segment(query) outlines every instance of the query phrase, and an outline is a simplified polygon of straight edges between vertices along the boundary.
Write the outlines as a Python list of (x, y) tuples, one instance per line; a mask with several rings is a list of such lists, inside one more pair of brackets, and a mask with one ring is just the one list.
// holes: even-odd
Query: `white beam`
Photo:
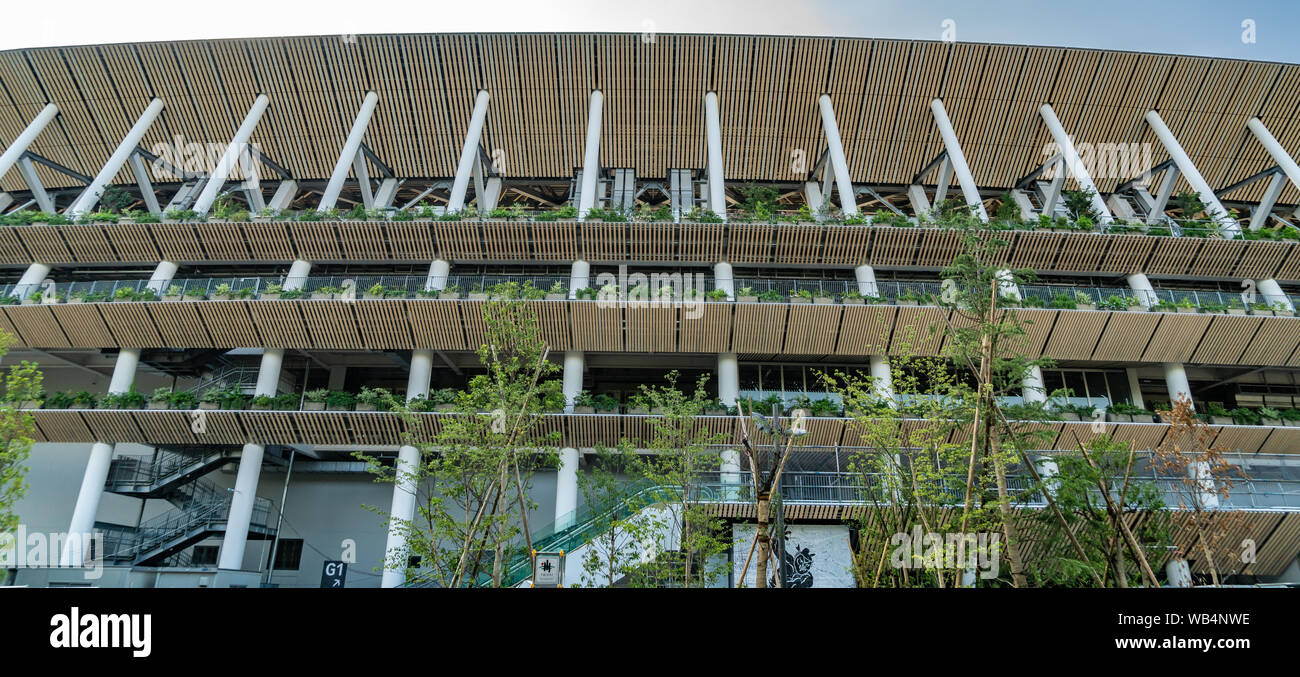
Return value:
[(600, 144), (603, 98), (601, 90), (593, 90), (590, 96), (589, 115), (587, 129), (583, 168), (579, 193), (578, 219), (583, 220), (589, 210), (595, 207), (597, 181), (600, 170)]
[(45, 190), (35, 169), (34, 164), (29, 157), (21, 157), (18, 162), (18, 166), (21, 176), (27, 184), (35, 201), (42, 211), (52, 214), (56, 211), (53, 201)]
[(710, 202), (710, 208), (712, 212), (725, 220), (726, 216), (725, 183), (720, 131), (720, 119), (717, 94), (713, 92), (708, 92), (705, 97), (706, 128), (707, 134), (707, 159)]
[(23, 155), (41, 132), (56, 116), (59, 112), (56, 104), (48, 103), (37, 116), (14, 140), (10, 145), (0, 156), (0, 178), (1, 180)]
[(967, 205), (971, 206), (981, 221), (988, 222), (988, 216), (979, 194), (978, 188), (974, 180), (945, 108), (941, 100), (936, 98), (931, 103), (932, 114), (938, 127), (946, 149), (948, 158), (951, 162)]
[(1165, 220), (1165, 211), (1179, 177), (1179, 170), (1177, 166), (1170, 166), (1166, 171), (1157, 195), (1153, 196), (1148, 203), (1147, 223), (1157, 223)]
[(339, 156), (336, 160), (331, 176), (323, 192), (318, 208), (320, 212), (329, 211), (335, 207), (339, 195), (347, 179), (350, 169), (360, 154), (360, 148), (370, 120), (376, 107), (378, 96), (372, 91), (365, 95), (359, 111), (351, 127)]
[(1247, 124), (1249, 129), (1266, 149), (1274, 160), (1287, 176), (1296, 188), (1300, 190), (1300, 167), (1292, 156), (1283, 148), (1281, 144), (1264, 125), (1259, 118), (1251, 118)]
[(459, 212), (465, 208), (465, 196), (474, 166), (478, 161), (478, 151), (481, 137), (484, 127), (490, 96), (486, 90), (480, 90), (477, 95), (469, 126), (463, 145), (446, 209), (448, 213)]
[(1277, 173), (1270, 178), (1270, 182), (1262, 198), (1252, 213), (1249, 229), (1253, 231), (1258, 230), (1266, 225), (1282, 189), (1286, 182), (1285, 174)]
[(91, 212), (95, 209), (105, 190), (126, 163), (136, 152), (142, 139), (165, 106), (161, 99), (154, 98), (139, 117), (90, 184), (67, 211), (71, 217)]
[(1040, 114), (1060, 151), (1068, 175), (1076, 180), (1080, 190), (1092, 191), (1091, 203), (1102, 223), (1110, 223), (1113, 219), (1087, 168), (1080, 158), (1072, 140), (1063, 128), (1051, 105), (1045, 103), (1039, 107)]
[(257, 98), (232, 139), (221, 159), (213, 170), (192, 209), (199, 215), (206, 215), (218, 196), (231, 172), (240, 158), (247, 150), (246, 146), (262, 115), (269, 104), (269, 97), (262, 93)]
[(1145, 119), (1172, 158), (1182, 174), (1208, 210), (1213, 210), (1212, 218), (1220, 225), (1220, 229), (1225, 238), (1231, 239), (1240, 235), (1240, 226), (1223, 207), (1212, 189), (1202, 176), (1176, 138), (1155, 109), (1145, 114)]
[[(853, 216), (859, 214), (856, 202), (856, 197), (852, 184), (833, 106), (830, 96), (823, 93), (819, 98), (819, 105), (824, 131), (828, 145), (831, 165), (841, 205), (841, 212), (846, 216)], [(829, 194), (823, 197), (829, 198)]]
[(162, 211), (148, 174), (141, 157), (138, 153), (132, 153), (128, 160), (133, 175), (135, 179), (143, 201), (148, 211), (155, 216), (162, 216)]

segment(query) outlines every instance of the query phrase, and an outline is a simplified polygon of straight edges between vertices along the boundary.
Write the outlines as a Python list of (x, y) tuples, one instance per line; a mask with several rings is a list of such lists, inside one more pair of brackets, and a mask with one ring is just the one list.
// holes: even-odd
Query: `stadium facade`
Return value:
[[(1253, 541), (1257, 555), (1240, 580), (1300, 580), (1300, 423), (1280, 414), (1300, 407), (1300, 239), (1294, 239), (1300, 191), (1300, 65), (1084, 49), (869, 39), (645, 34), (456, 34), (332, 36), (64, 47), (0, 52), (0, 261), (12, 305), (0, 306), (0, 327), (15, 338), (9, 358), (39, 361), (51, 396), (37, 410), (29, 495), (16, 506), (28, 534), (104, 533), (107, 570), (93, 582), (75, 570), (35, 566), (18, 570), (19, 585), (318, 586), (322, 561), (353, 561), (347, 586), (400, 585), (401, 570), (377, 571), (394, 539), (367, 505), (409, 513), (412, 503), (366, 474), (351, 452), (364, 449), (410, 463), (395, 413), (356, 410), (343, 396), (317, 411), (302, 393), (382, 387), (411, 398), (465, 386), (483, 333), (477, 289), (524, 280), (554, 296), (531, 301), (563, 375), (566, 406), (551, 422), (563, 434), (562, 467), (533, 478), (534, 523), (563, 522), (581, 509), (582, 456), (643, 429), (646, 415), (627, 411), (629, 395), (676, 369), (688, 380), (707, 373), (723, 406), (746, 397), (823, 400), (816, 369), (857, 369), (884, 379), (908, 329), (937, 322), (946, 311), (925, 302), (962, 246), (955, 233), (924, 224), (936, 204), (965, 203), (986, 221), (1008, 211), (1030, 226), (1006, 231), (1006, 268), (1035, 268), (1039, 281), (1016, 290), (1032, 323), (1028, 351), (1057, 361), (1026, 383), (1024, 399), (1070, 387), (1076, 406), (1149, 408), (1188, 395), (1200, 411), (1248, 411), (1212, 421), (1216, 440), (1249, 475), (1222, 507), (1244, 515), (1229, 542)], [(856, 437), (835, 414), (809, 417), (803, 464), (790, 470), (809, 493), (789, 498), (790, 518), (828, 552), (847, 549), (850, 502), (835, 491)], [(696, 280), (721, 294), (696, 304), (604, 305), (580, 290), (624, 279)], [(1170, 426), (1121, 413), (1101, 422), (1107, 432), (1146, 451), (1164, 442)], [(105, 408), (91, 401), (158, 388), (210, 396), (211, 410), (175, 396)], [(771, 216), (736, 218), (751, 186), (774, 191), (777, 208)], [(1068, 452), (1095, 423), (1063, 421), (1042, 453)], [(615, 411), (580, 413), (582, 392), (618, 400)], [(1094, 191), (1083, 224), (1063, 197), (1074, 191)], [(264, 411), (240, 402), (239, 395), (281, 398)], [(1206, 216), (1185, 213), (1189, 192)], [(911, 348), (937, 355), (940, 339)], [(52, 554), (72, 566), (75, 547)], [(827, 563), (823, 582), (842, 582)]]

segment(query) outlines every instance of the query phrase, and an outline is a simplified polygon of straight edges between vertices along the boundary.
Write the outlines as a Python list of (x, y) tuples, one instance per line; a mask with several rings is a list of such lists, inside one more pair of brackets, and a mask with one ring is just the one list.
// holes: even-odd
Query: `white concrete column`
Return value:
[(1225, 238), (1234, 238), (1241, 234), (1240, 226), (1223, 207), (1212, 189), (1202, 176), (1169, 128), (1155, 110), (1149, 110), (1145, 116), (1146, 121), (1170, 155), (1188, 183), (1197, 194), (1207, 209), (1214, 212), (1213, 218), (1218, 223)]
[(218, 568), (226, 570), (242, 570), (248, 531), (256, 499), (256, 493), (264, 452), (264, 445), (249, 442), (243, 448), (229, 510), (226, 529), (220, 551)]
[(580, 351), (567, 351), (564, 355), (562, 390), (565, 402), (565, 413), (572, 413), (575, 401), (582, 391), (584, 365), (584, 353)]
[(1300, 189), (1300, 167), (1295, 160), (1265, 126), (1259, 118), (1252, 118), (1247, 123), (1248, 128), (1265, 148), (1273, 159), (1287, 176), (1295, 188)]
[(1209, 463), (1201, 461), (1187, 464), (1187, 472), (1188, 476), (1196, 487), (1201, 508), (1206, 509), (1217, 509), (1219, 505), (1219, 498)]
[(141, 352), (140, 348), (120, 348), (108, 389), (109, 394), (122, 394), (128, 392), (133, 384), (135, 377)]
[(475, 104), (460, 156), (447, 207), (447, 212), (458, 212), (464, 210), (465, 196), (474, 168), (477, 163), (480, 141), (485, 123), (486, 115), (490, 99), (489, 92), (480, 89), (475, 100)]
[(165, 106), (161, 99), (154, 98), (92, 181), (67, 211), (70, 217), (94, 211), (106, 188), (138, 148), (142, 139)]
[(1127, 276), (1127, 281), (1131, 289), (1139, 301), (1144, 307), (1149, 308), (1158, 303), (1158, 298), (1149, 280), (1145, 274), (1141, 273), (1135, 273)]
[(710, 208), (712, 212), (725, 220), (726, 216), (725, 184), (720, 131), (720, 119), (717, 94), (713, 92), (708, 92), (705, 97), (709, 191), (710, 197)]
[(590, 268), (590, 263), (580, 260), (576, 260), (572, 262), (568, 299), (573, 300), (577, 298), (576, 294), (578, 290), (589, 288)]
[(1022, 294), (1017, 284), (1014, 279), (1012, 272), (1008, 269), (1001, 269), (995, 272), (998, 279), (999, 293), (1001, 297), (1014, 299), (1018, 301), (1022, 299)]
[(578, 505), (578, 477), (579, 453), (577, 449), (570, 447), (560, 449), (560, 466), (557, 471), (555, 510), (555, 530), (559, 531), (569, 527), (574, 523), (575, 515)]
[[(819, 98), (819, 106), (824, 130), (827, 141), (831, 164), (840, 200), (842, 213), (846, 216), (856, 216), (859, 212), (856, 203), (856, 195), (851, 180), (834, 110), (830, 96), (823, 93)], [(824, 195), (822, 199), (828, 199), (830, 195)]]
[(206, 215), (223, 188), (226, 181), (238, 161), (248, 150), (248, 143), (261, 117), (269, 104), (269, 97), (262, 93), (257, 98), (232, 139), (221, 159), (213, 169), (192, 209), (199, 215)]
[(1175, 588), (1193, 588), (1193, 582), (1188, 561), (1182, 557), (1173, 557), (1166, 564), (1165, 568), (1167, 579), (1166, 583), (1164, 587)]
[[(335, 207), (340, 193), (347, 179), (349, 171), (358, 155), (369, 123), (377, 104), (377, 94), (372, 91), (367, 93), (346, 139), (342, 150), (333, 169), (331, 176), (323, 192), (318, 207), (318, 212), (327, 212)], [(368, 180), (358, 175), (358, 182)]]
[(1140, 382), (1136, 368), (1129, 368), (1125, 369), (1130, 389), (1130, 399), (1132, 404), (1139, 408), (1145, 408), (1145, 403), (1141, 393)]
[(1063, 157), (1065, 166), (1069, 176), (1075, 179), (1081, 190), (1092, 191), (1091, 203), (1102, 223), (1111, 223), (1113, 219), (1087, 168), (1081, 160), (1071, 138), (1065, 131), (1050, 104), (1042, 104), (1038, 110)]
[(931, 103), (931, 110), (942, 137), (948, 157), (956, 174), (966, 203), (975, 209), (976, 215), (984, 222), (988, 222), (988, 215), (982, 203), (978, 189), (957, 138), (943, 103), (940, 99), (934, 99)]
[(727, 300), (734, 301), (736, 297), (733, 270), (731, 264), (726, 262), (719, 262), (714, 264), (714, 276), (715, 288), (726, 291), (727, 295)]
[(113, 445), (101, 442), (97, 442), (92, 445), (91, 451), (60, 558), (60, 566), (82, 566), (88, 553), (83, 550), (83, 545), (88, 542), (86, 537), (92, 534), (97, 512), (108, 474), (114, 449)]
[(1251, 219), (1248, 226), (1249, 230), (1254, 231), (1258, 230), (1267, 224), (1282, 190), (1288, 180), (1285, 174), (1279, 173), (1272, 176), (1259, 202), (1251, 211)]
[(879, 297), (880, 295), (873, 267), (865, 264), (856, 267), (854, 270), (859, 292), (864, 296), (868, 296)]
[(13, 294), (21, 300), (29, 297), (41, 289), (42, 285), (47, 278), (51, 269), (48, 264), (40, 263), (31, 263), (24, 272), (14, 287)]
[(583, 220), (589, 210), (595, 206), (597, 181), (600, 169), (600, 142), (603, 96), (600, 90), (593, 90), (590, 96), (589, 116), (587, 130), (582, 179), (579, 195), (578, 219)]
[(898, 407), (893, 386), (891, 365), (888, 356), (872, 355), (870, 359), (870, 370), (873, 388), (877, 397), (896, 409)]
[(1059, 467), (1056, 461), (1050, 456), (1038, 456), (1035, 462), (1035, 466), (1039, 474), (1048, 493), (1054, 498), (1057, 496), (1057, 492), (1059, 488)]
[[(412, 445), (400, 445), (395, 467), (395, 478), (386, 543), (384, 566), (381, 578), (381, 588), (398, 588), (405, 582), (405, 563), (395, 561), (405, 549), (407, 532), (405, 528), (414, 519), (418, 486), (415, 481), (415, 474), (421, 461), (419, 449)], [(427, 396), (431, 381), (434, 351), (416, 349), (412, 354), (406, 397), (407, 402)]]
[(741, 458), (739, 452), (733, 449), (727, 449), (720, 452), (720, 482), (725, 486), (722, 493), (724, 500), (738, 500), (741, 495), (742, 476), (741, 471)]
[(1039, 366), (1035, 365), (1029, 368), (1022, 382), (1023, 388), (1022, 396), (1026, 403), (1045, 403), (1047, 399), (1042, 371)]
[(1178, 400), (1185, 397), (1190, 401), (1194, 412), (1195, 406), (1191, 399), (1191, 389), (1184, 365), (1176, 363), (1164, 363), (1164, 369), (1171, 405)]
[(385, 551), (384, 567), (381, 578), (381, 588), (399, 588), (405, 581), (406, 563), (394, 561), (406, 548), (406, 527), (414, 520), (416, 496), (415, 473), (418, 465), (421, 461), (419, 451), (416, 447), (409, 445), (401, 445), (395, 465), (396, 481), (394, 486)]
[(158, 263), (150, 279), (145, 287), (161, 296), (173, 279), (178, 269), (178, 265), (173, 262), (164, 260)]
[(59, 111), (55, 104), (49, 103), (40, 112), (0, 155), (0, 180), (15, 165), (43, 130), (57, 115)]
[(1292, 312), (1295, 312), (1295, 307), (1290, 298), (1281, 288), (1276, 279), (1271, 279), (1258, 280), (1257, 289), (1270, 307), (1280, 304)]
[(736, 353), (719, 353), (718, 358), (718, 384), (719, 400), (725, 405), (729, 407), (737, 405), (739, 394), (739, 376), (738, 357)]
[(445, 289), (448, 282), (450, 266), (448, 262), (440, 259), (431, 262), (425, 286), (426, 291), (441, 291)]
[(308, 261), (302, 260), (294, 260), (282, 286), (283, 291), (289, 291), (302, 289), (306, 282), (310, 274), (312, 264)]

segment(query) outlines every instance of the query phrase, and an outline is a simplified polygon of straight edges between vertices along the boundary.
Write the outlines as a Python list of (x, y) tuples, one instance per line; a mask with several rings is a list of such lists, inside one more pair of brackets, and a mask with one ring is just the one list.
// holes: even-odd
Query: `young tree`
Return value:
[[(18, 526), (20, 517), (13, 511), (17, 501), (25, 495), (27, 487), (25, 480), (27, 469), (25, 465), (32, 446), (35, 427), (33, 417), (17, 408), (21, 402), (39, 399), (43, 391), (43, 375), (35, 363), (24, 361), (19, 364), (10, 366), (5, 378), (5, 397), (0, 403), (0, 535), (12, 535)], [(6, 354), (13, 340), (11, 335), (0, 331), (0, 359)], [(5, 583), (5, 578), (0, 576), (0, 584)], [(10, 539), (2, 539), (1, 544)]]
[(634, 492), (645, 485), (630, 478), (635, 450), (625, 442), (614, 448), (597, 447), (586, 471), (578, 477), (586, 508), (597, 522), (597, 526), (585, 541), (586, 551), (581, 560), (582, 570), (582, 587), (612, 587), (625, 577), (630, 576), (641, 561), (641, 544), (651, 537), (649, 526), (639, 513), (646, 503)]
[(648, 418), (649, 436), (637, 444), (645, 453), (629, 457), (631, 476), (663, 493), (663, 499), (654, 513), (643, 511), (641, 523), (652, 540), (645, 561), (632, 571), (630, 582), (635, 588), (675, 583), (685, 587), (705, 587), (717, 580), (726, 563), (717, 561), (730, 545), (724, 522), (711, 509), (709, 480), (715, 475), (720, 463), (717, 446), (727, 439), (727, 434), (711, 431), (697, 418), (712, 402), (712, 397), (706, 388), (708, 377), (700, 377), (693, 392), (685, 393), (677, 388), (678, 372), (671, 371), (662, 386), (640, 385), (640, 392), (634, 399), (639, 405), (662, 411), (662, 416)]
[(391, 407), (406, 420), (405, 441), (420, 450), (421, 461), (410, 472), (387, 466), (373, 456), (357, 452), (377, 481), (412, 486), (416, 489), (416, 518), (403, 520), (381, 509), (370, 507), (405, 536), (405, 548), (389, 554), (388, 567), (403, 568), (412, 556), (420, 558), (420, 571), (408, 569), (408, 580), (450, 588), (487, 584), (497, 588), (505, 583), (506, 568), (513, 555), (531, 551), (527, 513), (536, 507), (529, 497), (530, 471), (544, 464), (555, 464), (559, 432), (548, 430), (542, 414), (560, 394), (561, 382), (554, 377), (560, 368), (548, 360), (548, 350), (540, 335), (536, 313), (519, 296), (518, 286), (511, 283), (495, 289), (496, 300), (484, 304), (483, 319), (486, 342), (477, 352), (485, 372), (471, 377), (465, 390), (459, 394), (454, 416), (444, 416), (432, 424), (405, 403), (393, 402)]
[(1196, 536), (1195, 548), (1199, 548), (1214, 585), (1220, 586), (1223, 561), (1216, 562), (1213, 553), (1221, 541), (1243, 524), (1243, 518), (1238, 511), (1219, 510), (1219, 501), (1228, 498), (1234, 477), (1246, 480), (1242, 469), (1228, 460), (1226, 448), (1214, 445), (1217, 430), (1196, 418), (1190, 399), (1182, 397), (1172, 403), (1171, 410), (1158, 412), (1163, 420), (1170, 423), (1170, 429), (1163, 443), (1153, 451), (1153, 465), (1159, 474), (1181, 478), (1176, 487), (1180, 509)]
[[(1046, 510), (1036, 515), (1042, 537), (1039, 547), (1050, 559), (1031, 573), (1039, 585), (1086, 587), (1108, 580), (1117, 588), (1129, 587), (1135, 574), (1144, 581), (1151, 570), (1145, 554), (1147, 550), (1159, 550), (1169, 543), (1169, 514), (1164, 508), (1163, 495), (1155, 482), (1134, 478), (1135, 451), (1132, 445), (1119, 442), (1106, 435), (1099, 435), (1082, 444), (1079, 454), (1059, 454), (1051, 457), (1057, 471), (1044, 478), (1040, 491), (1051, 494), (1067, 520), (1064, 527)], [(1070, 554), (1062, 529), (1069, 529), (1088, 555), (1082, 559)], [(1130, 549), (1126, 529), (1141, 547)]]

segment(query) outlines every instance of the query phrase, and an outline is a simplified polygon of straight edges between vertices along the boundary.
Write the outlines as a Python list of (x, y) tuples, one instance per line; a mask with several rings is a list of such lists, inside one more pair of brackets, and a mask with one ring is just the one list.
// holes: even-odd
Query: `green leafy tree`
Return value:
[(593, 534), (586, 539), (584, 555), (581, 559), (582, 572), (581, 587), (612, 587), (633, 573), (641, 561), (642, 544), (651, 538), (650, 526), (641, 516), (640, 509), (645, 506), (638, 489), (644, 488), (644, 484), (631, 479), (631, 459), (636, 453), (630, 444), (625, 442), (613, 448), (598, 446), (589, 461), (587, 470), (578, 477), (586, 508), (598, 525)]
[[(0, 535), (11, 534), (18, 528), (19, 518), (14, 509), (16, 502), (25, 495), (27, 488), (25, 477), (27, 470), (25, 463), (32, 447), (35, 425), (32, 416), (17, 409), (20, 402), (39, 399), (43, 391), (43, 376), (36, 363), (24, 361), (19, 364), (10, 366), (5, 378), (5, 397), (0, 403)], [(0, 359), (6, 354), (13, 340), (13, 336), (0, 331)], [(0, 575), (0, 584), (4, 583), (4, 577)]]
[(392, 528), (405, 535), (406, 547), (388, 554), (388, 567), (404, 568), (411, 557), (419, 557), (421, 567), (407, 570), (408, 582), (453, 588), (487, 584), (497, 588), (505, 583), (506, 567), (513, 557), (531, 552), (528, 513), (537, 506), (529, 497), (531, 473), (540, 467), (557, 463), (558, 431), (548, 430), (544, 420), (545, 402), (560, 392), (559, 367), (548, 360), (548, 350), (540, 335), (537, 316), (514, 289), (506, 289), (482, 309), (486, 342), (477, 352), (485, 373), (474, 375), (456, 400), (455, 416), (440, 417), (437, 426), (399, 401), (392, 404), (406, 422), (405, 442), (419, 449), (421, 461), (412, 468), (390, 467), (374, 456), (357, 452), (377, 481), (413, 487), (417, 501), (414, 519), (407, 521), (371, 506)]

